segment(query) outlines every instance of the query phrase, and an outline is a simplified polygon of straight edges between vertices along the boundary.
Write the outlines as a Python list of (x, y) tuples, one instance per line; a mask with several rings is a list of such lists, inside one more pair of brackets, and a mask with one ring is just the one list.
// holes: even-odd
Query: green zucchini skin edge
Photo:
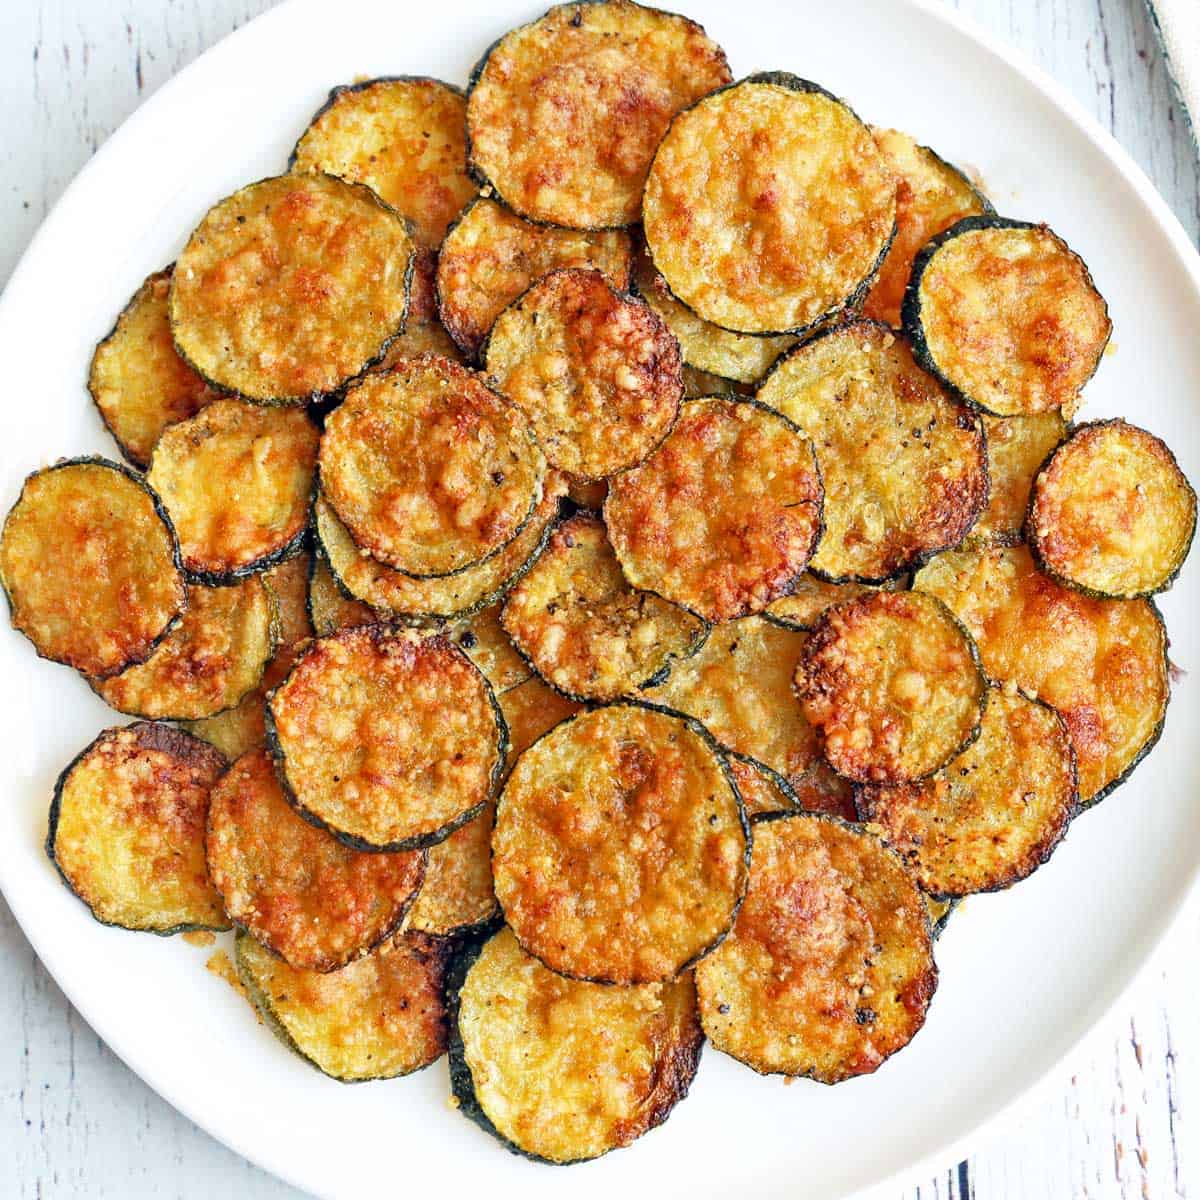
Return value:
[[(411, 223), (364, 184), (346, 180), (325, 172), (313, 172), (312, 175), (335, 180), (340, 184), (357, 190), (377, 207), (394, 216), (404, 225), (410, 242), (410, 250), (404, 273), (404, 302), (402, 318), (397, 328), (387, 335), (376, 353), (363, 364), (355, 374), (326, 391), (319, 390), (292, 396), (275, 396), (263, 399), (249, 397), (216, 381), (198, 367), (180, 347), (176, 334), (178, 324), (171, 299), (173, 292), (168, 295), (169, 324), (176, 353), (206, 383), (224, 395), (240, 399), (247, 403), (266, 407), (313, 406), (339, 402), (347, 388), (383, 360), (395, 339), (403, 334), (407, 325), (416, 255)], [(265, 176), (240, 187), (218, 200), (206, 210), (201, 223), (212, 209), (261, 184), (273, 181), (279, 176)]]
[[(233, 928), (233, 923), (212, 924), (184, 922), (168, 928), (160, 929), (124, 925), (102, 919), (76, 890), (57, 859), (56, 840), (64, 788), (72, 771), (98, 744), (116, 729), (132, 727), (112, 727), (103, 731), (73, 757), (57, 778), (49, 810), (47, 833), (43, 847), (48, 858), (68, 890), (79, 899), (94, 920), (102, 926), (133, 932), (149, 933), (164, 938), (187, 932), (224, 932)], [(222, 760), (227, 762), (224, 755), (208, 742), (164, 722), (153, 721), (145, 723), (161, 725), (175, 735), (198, 742)]]
[(945, 930), (950, 919), (962, 903), (962, 898), (954, 898), (949, 900), (947, 910), (935, 921), (931, 921), (931, 932), (932, 938), (935, 943), (940, 939)]
[[(743, 798), (728, 763), (728, 753), (705, 727), (696, 719), (664, 705), (638, 698), (622, 698), (607, 704), (593, 704), (582, 711), (568, 716), (547, 730), (531, 743), (523, 754), (528, 753), (549, 736), (565, 726), (593, 713), (618, 707), (635, 708), (658, 713), (681, 721), (692, 733), (696, 734), (714, 755), (725, 779), (733, 791), (745, 844), (743, 856), (744, 871), (741, 889), (735, 901), (727, 926), (713, 940), (680, 966), (673, 978), (679, 977), (718, 947), (732, 931), (745, 898), (748, 886), (753, 841), (752, 824), (746, 813)], [(514, 929), (514, 936), (524, 952), (558, 975), (580, 982), (623, 987), (607, 978), (576, 974), (552, 967), (522, 942)], [(504, 798), (504, 787), (496, 797), (497, 821)], [(507, 915), (500, 904), (503, 921), (507, 924)], [(778, 815), (797, 815), (792, 812)]]
[(1035, 494), (1038, 483), (1058, 451), (1064, 447), (1079, 433), (1088, 429), (1130, 424), (1122, 418), (1109, 418), (1090, 421), (1071, 426), (1062, 440), (1048, 454), (1035, 474), (1031, 488), (1021, 538), (1027, 545), (1038, 569), (1061, 585), (1091, 598), (1121, 600), (1148, 599), (1171, 589), (1178, 577), (1191, 551), (1197, 525), (1197, 498), (1195, 490), (1180, 467), (1173, 451), (1160, 439), (1170, 458), (1171, 463), (1178, 469), (1191, 497), (1192, 505), (1192, 526), (1176, 563), (1162, 583), (1152, 589), (1134, 593), (1110, 593), (1080, 584), (1059, 573), (1043, 560), (1037, 541), (1030, 536)]
[[(136, 484), (150, 497), (155, 513), (166, 527), (170, 540), (174, 567), (185, 582), (189, 579), (183, 567), (177, 534), (167, 511), (160, 498), (142, 475), (125, 465), (98, 455), (82, 455), (60, 460), (48, 467), (35, 470), (26, 476), (17, 500), (6, 516), (0, 535), (1, 541), (13, 511), (23, 498), (28, 484), (36, 477), (52, 471), (75, 466), (98, 466), (113, 470)], [(146, 661), (168, 635), (178, 627), (187, 608), (186, 589), (183, 606), (151, 642), (144, 655), (130, 657), (115, 669), (95, 677), (101, 680), (110, 678)], [(0, 571), (0, 586), (8, 606), (12, 628), (28, 640), (33, 647), (38, 658), (48, 662), (59, 662), (43, 653), (33, 640), (13, 623), (14, 606), (7, 582)]]
[[(956, 542), (922, 551), (895, 570), (882, 576), (863, 577), (850, 574), (836, 575), (812, 566), (806, 568), (823, 581), (834, 584), (854, 583), (877, 587), (882, 587), (918, 570), (939, 554), (959, 547), (965, 542), (987, 508), (991, 493), (991, 478), (987, 455), (988, 439), (979, 411), (975, 406), (966, 405), (957, 389), (949, 388), (950, 398), (966, 409), (972, 427), (979, 433), (982, 449), (980, 467), (985, 481), (981, 497), (966, 533)], [(776, 412), (770, 405), (757, 400), (757, 396), (777, 370), (791, 357), (805, 350), (821, 339), (841, 331), (843, 323), (835, 322), (819, 329), (779, 356), (756, 386), (755, 402)], [(852, 323), (873, 326), (895, 337), (901, 335), (908, 341), (918, 365), (945, 386), (945, 381), (925, 366), (916, 353), (916, 345), (906, 332), (894, 330), (884, 323), (871, 318), (855, 316)], [(766, 618), (786, 628), (798, 628), (763, 613)]]
[[(892, 227), (870, 269), (849, 295), (803, 325), (778, 330), (762, 331), (736, 330), (708, 321), (712, 325), (740, 336), (765, 338), (792, 335), (807, 339), (830, 327), (836, 327), (846, 312), (857, 313), (875, 282), (894, 241), (898, 226), (894, 216)], [(664, 134), (660, 147), (669, 136), (676, 121), (697, 106), (726, 91), (748, 84), (774, 85), (799, 93), (820, 95), (845, 108), (857, 122), (870, 132), (870, 128), (850, 105), (819, 84), (785, 71), (764, 71), (754, 73), (713, 90), (677, 113)], [(707, 321), (675, 293), (666, 277), (656, 263), (648, 240), (644, 239), (647, 256), (673, 299), (701, 319)], [(793, 351), (786, 351), (755, 386), (759, 387), (782, 358)], [(650, 168), (652, 173), (658, 154), (657, 149)]]
[[(369, 852), (385, 852), (423, 850), (444, 840), (479, 815), (498, 794), (510, 745), (509, 730), (492, 685), (461, 648), (449, 638), (443, 639), (477, 672), (482, 682), (498, 730), (496, 762), (492, 770), (488, 792), (478, 803), (430, 833), (413, 835), (380, 845), (336, 828), (303, 805), (294, 792), (287, 778), (286, 758), (278, 736), (272, 705), (273, 696), (288, 683), (299, 665), (302, 654), (284, 679), (267, 695), (264, 713), (266, 741), (284, 797), (299, 815), (315, 827), (325, 830), (351, 849)], [(381, 622), (377, 625), (360, 627), (383, 632), (409, 628), (398, 622)], [(433, 636), (444, 637), (441, 631), (430, 631)]]
[(299, 556), (306, 547), (308, 529), (306, 525), (288, 542), (253, 561), (230, 571), (189, 570), (184, 567), (184, 574), (187, 582), (212, 587), (231, 586), (251, 576), (262, 573)]
[[(1067, 243), (1063, 238), (1047, 225), (1000, 216), (993, 211), (963, 218), (929, 241), (916, 255), (901, 307), (901, 328), (910, 340), (915, 358), (925, 370), (936, 377), (955, 397), (975, 411), (1003, 419), (1014, 414), (997, 413), (963, 391), (941, 371), (929, 347), (924, 332), (921, 313), (920, 286), (925, 269), (940, 248), (959, 235), (975, 231), (1000, 229), (1029, 230), (1044, 229), (1081, 264), (1086, 283), (1100, 298), (1106, 317), (1109, 313), (1107, 302), (1096, 286), (1086, 262)], [(1101, 347), (1094, 369), (1080, 385), (1079, 394), (1099, 368), (1105, 347)], [(1109, 336), (1105, 341), (1106, 347), (1111, 336), (1111, 321)]]

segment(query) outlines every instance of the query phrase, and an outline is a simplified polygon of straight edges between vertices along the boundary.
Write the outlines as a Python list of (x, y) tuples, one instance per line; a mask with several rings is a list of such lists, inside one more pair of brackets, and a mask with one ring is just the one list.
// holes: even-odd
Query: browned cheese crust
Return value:
[(853, 785), (839, 775), (821, 758), (793, 785), (796, 798), (796, 807), (810, 812), (821, 813), (852, 822), (857, 821)]
[(462, 362), (462, 353), (439, 320), (437, 309), (436, 283), (437, 257), (435, 251), (418, 251), (415, 257), (410, 289), (409, 306), (404, 331), (393, 340), (380, 363), (372, 370), (383, 373), (391, 370), (400, 359), (415, 357), (422, 354), (435, 354), (456, 362)]
[(369, 606), (360, 601), (349, 598), (343, 594), (323, 557), (318, 554), (314, 563), (308, 586), (308, 608), (313, 627), (317, 637), (326, 637), (346, 629), (374, 623), (379, 619)]
[(1012, 542), (1019, 539), (1025, 519), (1034, 477), (1053, 449), (1067, 436), (1070, 426), (1059, 410), (1017, 417), (999, 418), (984, 414), (982, 418), (987, 440), (989, 487), (988, 505), (969, 535), (969, 544), (982, 544), (993, 541)]
[(149, 275), (128, 303), (110, 334), (95, 348), (87, 385), (98, 410), (125, 457), (135, 466), (145, 469), (157, 439), (167, 426), (191, 416), (218, 395), (177, 355), (170, 330), (167, 301), (171, 268)]
[(566, 478), (567, 498), (579, 508), (599, 512), (608, 494), (608, 479), (591, 480), (569, 475)]
[(326, 420), (319, 457), (322, 492), (359, 547), (384, 564), (416, 577), (447, 575), (484, 561), (511, 542), (530, 518), (542, 494), (546, 464), (523, 415), (488, 388), (476, 373), (433, 355), (399, 361), (389, 374), (368, 376), (349, 390), (343, 403)]
[(506, 778), (522, 754), (544, 734), (561, 722), (583, 710), (578, 701), (567, 698), (547, 685), (537, 675), (502, 694), (498, 700), (509, 731), (510, 744), (504, 772)]
[(529, 679), (533, 674), (532, 668), (512, 641), (501, 620), (501, 604), (494, 604), (465, 620), (450, 631), (450, 637), (468, 656), (483, 673), (498, 696)]
[(646, 186), (644, 224), (652, 259), (676, 297), (706, 320), (730, 330), (748, 333), (783, 333), (803, 330), (852, 301), (872, 275), (892, 236), (896, 211), (895, 182), (869, 131), (845, 104), (793, 77), (755, 76), (703, 99), (675, 119), (656, 153)]
[(1025, 697), (1014, 687), (992, 690), (978, 740), (937, 775), (921, 783), (890, 787), (861, 788), (856, 802), (861, 816), (902, 857), (923, 891), (947, 897), (1000, 889), (1022, 880), (1050, 858), (1076, 810), (1077, 796), (1075, 759), (1065, 724), (1053, 708)]
[(484, 349), (489, 382), (527, 415), (550, 464), (585, 478), (605, 477), (641, 462), (663, 440), (675, 420), (683, 394), (679, 344), (650, 306), (615, 292), (598, 270), (563, 269), (548, 273), (497, 318)]
[(491, 840), (495, 813), (494, 804), (489, 803), (477, 817), (428, 850), (428, 864), (424, 881), (407, 928), (432, 935), (447, 936), (482, 925), (494, 918), (500, 912), (493, 890), (491, 862)]
[(1165, 628), (1152, 602), (1093, 599), (1064, 587), (1037, 570), (1026, 546), (942, 554), (919, 573), (913, 585), (940, 597), (966, 625), (977, 642), (985, 670), (996, 681), (1011, 682), (1057, 709), (1067, 724), (1077, 758), (1080, 798), (1085, 803), (1095, 802), (1120, 782), (1157, 740), (1169, 699)]
[(925, 902), (899, 860), (875, 838), (824, 816), (794, 815), (757, 824), (749, 891), (731, 936), (695, 971), (702, 1025), (712, 1045), (760, 1072), (809, 1077), (828, 1085), (875, 1071), (887, 1057), (904, 1047), (920, 1029), (938, 981)]
[(522, 946), (557, 971), (578, 978), (626, 984), (669, 980), (718, 943), (730, 927), (745, 885), (747, 838), (739, 798), (717, 753), (699, 730), (679, 716), (631, 705), (619, 705), (580, 714), (546, 734), (517, 761), (499, 801), (492, 848), (496, 896)]
[(923, 592), (877, 592), (828, 610), (806, 642), (796, 672), (795, 685), (808, 720), (821, 732), (825, 757), (840, 775), (857, 782), (901, 783), (918, 780), (932, 774), (969, 746), (978, 734), (980, 717), (987, 699), (987, 690), (970, 635), (943, 604)]
[(988, 495), (985, 440), (979, 418), (955, 400), (935, 378), (917, 366), (907, 340), (875, 322), (856, 322), (804, 344), (779, 363), (758, 392), (758, 399), (782, 412), (812, 437), (825, 486), (825, 532), (813, 560), (814, 569), (830, 578), (877, 582), (898, 574), (942, 548), (959, 544), (975, 522)]
[(467, 116), (472, 166), (514, 210), (529, 218), (567, 227), (590, 228), (627, 225), (639, 220), (645, 178), (652, 156), (674, 114), (731, 77), (725, 55), (700, 26), (684, 17), (621, 0), (555, 6), (539, 20), (511, 31), (490, 49), (471, 84)]
[(474, 359), (499, 314), (543, 275), (558, 268), (593, 268), (601, 271), (615, 289), (625, 289), (630, 283), (632, 252), (629, 235), (621, 231), (585, 232), (539, 226), (526, 221), (494, 200), (482, 196), (471, 204), (449, 231), (439, 253), (436, 282), (439, 315), (447, 331), (467, 356)]
[(711, 621), (719, 622), (759, 612), (792, 587), (812, 556), (821, 533), (823, 489), (812, 442), (802, 431), (771, 409), (746, 401), (712, 399), (687, 402), (671, 435), (644, 465), (612, 480), (604, 511), (613, 547), (631, 584), (657, 593)]
[(876, 589), (871, 586), (852, 582), (840, 583), (829, 582), (810, 572), (806, 572), (796, 583), (790, 593), (772, 602), (763, 613), (766, 617), (787, 628), (810, 632), (826, 610), (836, 604), (868, 594)]
[(187, 606), (186, 590), (178, 565), (175, 535), (152, 491), (123, 468), (98, 460), (68, 463), (31, 474), (6, 519), (0, 541), (0, 579), (9, 602), (12, 625), (32, 641), (40, 656), (71, 666), (94, 678), (103, 678), (147, 659)]
[(105, 731), (65, 770), (57, 785), (46, 850), (70, 887), (103, 923), (164, 934), (187, 928), (229, 928), (220, 897), (210, 882), (205, 862), (204, 833), (210, 790), (227, 764), (214, 748), (176, 729), (156, 723), (139, 723)]
[(489, 798), (507, 746), (487, 681), (470, 660), (444, 637), (374, 625), (351, 629), (313, 643), (303, 652), (286, 681), (271, 695), (268, 708), (269, 729), (284, 781), (300, 811), (358, 847), (397, 850), (436, 842), (477, 814)]
[(334, 971), (373, 949), (398, 929), (420, 888), (425, 872), (424, 851), (381, 854), (353, 850), (299, 816), (285, 799), (268, 751), (254, 749), (235, 762), (212, 791), (207, 834), (207, 866), (231, 919), (294, 967), (324, 972)]
[(794, 811), (798, 806), (790, 787), (778, 776), (760, 764), (736, 758), (729, 758), (729, 766), (743, 803), (747, 817), (752, 820), (764, 814)]

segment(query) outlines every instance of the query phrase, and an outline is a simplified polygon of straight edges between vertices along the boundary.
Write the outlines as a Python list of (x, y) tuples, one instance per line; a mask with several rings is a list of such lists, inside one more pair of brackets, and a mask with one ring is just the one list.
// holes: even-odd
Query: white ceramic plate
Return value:
[[(0, 815), (0, 886), (36, 950), (82, 1015), (135, 1071), (190, 1118), (258, 1164), (324, 1197), (429, 1187), (454, 1195), (541, 1197), (629, 1194), (832, 1198), (870, 1187), (951, 1152), (1046, 1074), (1122, 992), (1183, 903), (1200, 857), (1200, 745), (1196, 733), (1200, 568), (1194, 560), (1163, 603), (1177, 664), (1194, 671), (1178, 685), (1162, 743), (1129, 783), (1077, 823), (1050, 865), (1008, 894), (970, 900), (937, 948), (942, 982), (923, 1033), (876, 1074), (832, 1088), (760, 1078), (710, 1050), (689, 1097), (665, 1125), (628, 1149), (565, 1172), (514, 1158), (449, 1108), (445, 1061), (407, 1080), (344, 1087), (321, 1076), (281, 1049), (227, 984), (203, 970), (205, 954), (181, 942), (102, 928), (62, 886), (41, 851), (50, 791), (59, 769), (113, 716), (70, 671), (38, 661), (27, 643), (5, 627), (0, 636), (0, 750), (8, 781)], [(364, 74), (421, 73), (463, 83), (476, 56), (503, 30), (538, 13), (537, 0), (474, 0), (416, 6), (381, 0), (293, 0), (232, 36), (164, 88), (110, 140), (64, 196), (17, 269), (0, 306), (4, 399), (0, 502), (7, 510), (25, 473), (63, 454), (114, 452), (83, 387), (91, 349), (143, 276), (171, 260), (206, 207), (244, 182), (282, 170), (290, 147), (330, 86)], [(999, 212), (1051, 222), (1088, 261), (1115, 320), (1114, 348), (1087, 391), (1086, 416), (1125, 414), (1165, 437), (1194, 481), (1200, 473), (1200, 260), (1160, 199), (1122, 150), (1055, 87), (945, 13), (908, 0), (779, 3), (697, 0), (687, 7), (727, 49), (735, 74), (776, 67), (814, 79), (847, 98), (867, 121), (908, 129), (948, 158), (979, 170)]]

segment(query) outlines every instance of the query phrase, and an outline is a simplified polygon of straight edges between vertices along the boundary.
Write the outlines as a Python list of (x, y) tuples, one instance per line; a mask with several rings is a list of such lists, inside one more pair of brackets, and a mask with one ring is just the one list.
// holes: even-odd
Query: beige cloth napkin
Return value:
[(1146, 4), (1159, 36), (1170, 71), (1186, 116), (1190, 121), (1193, 136), (1200, 143), (1200, 0), (1146, 0)]

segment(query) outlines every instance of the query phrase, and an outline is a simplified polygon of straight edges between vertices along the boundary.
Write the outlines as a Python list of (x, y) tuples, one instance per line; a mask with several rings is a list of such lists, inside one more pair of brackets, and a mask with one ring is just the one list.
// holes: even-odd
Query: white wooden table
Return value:
[[(1129, 998), (1060, 1075), (1025, 1104), (1017, 1117), (969, 1157), (908, 1194), (921, 1200), (1108, 1200), (1179, 1200), (1200, 1194), (1200, 923), (1193, 915)], [(260, 1172), (192, 1126), (115, 1059), (50, 981), (0, 899), (0, 1198), (25, 1200), (82, 1197), (274, 1200), (299, 1194)], [(59, 193), (100, 144), (145, 97), (219, 38), (273, 4), (274, 0), (0, 0), (0, 286)], [(963, 10), (1031, 56), (1070, 89), (1137, 158), (1195, 240), (1200, 241), (1200, 173), (1186, 127), (1172, 100), (1157, 47), (1139, 0), (952, 0)]]

